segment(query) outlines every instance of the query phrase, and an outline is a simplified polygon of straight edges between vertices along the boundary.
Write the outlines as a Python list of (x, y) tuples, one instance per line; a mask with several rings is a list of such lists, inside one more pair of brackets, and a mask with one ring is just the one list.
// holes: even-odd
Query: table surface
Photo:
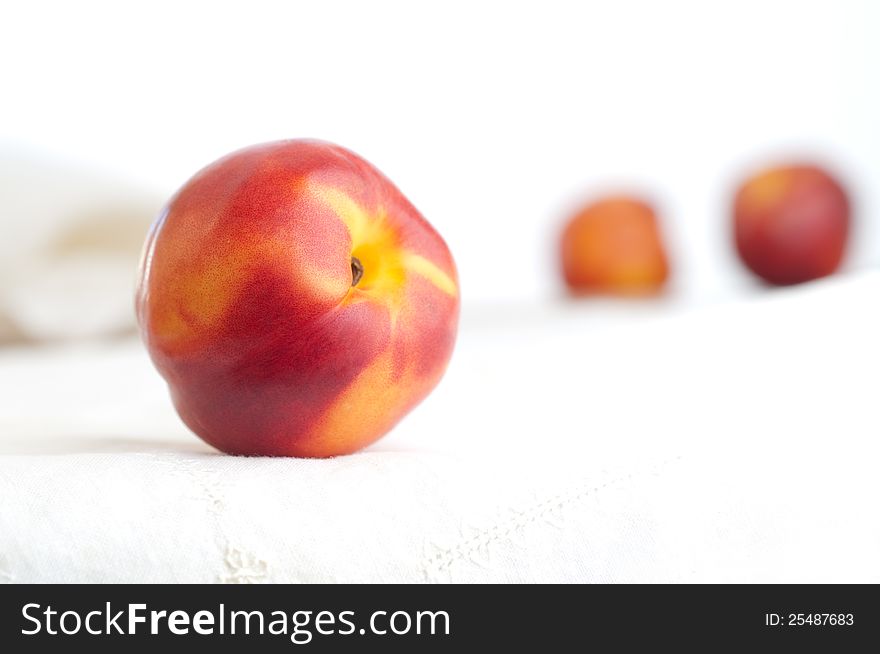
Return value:
[(439, 388), (386, 438), (360, 454), (327, 460), (243, 458), (220, 455), (186, 431), (171, 407), (166, 388), (136, 340), (38, 348), (6, 348), (0, 356), (0, 581), (322, 582), (326, 581), (845, 582), (880, 582), (877, 455), (876, 372), (878, 365), (880, 274), (868, 273), (698, 309), (647, 303), (605, 301), (466, 308), (454, 361)]

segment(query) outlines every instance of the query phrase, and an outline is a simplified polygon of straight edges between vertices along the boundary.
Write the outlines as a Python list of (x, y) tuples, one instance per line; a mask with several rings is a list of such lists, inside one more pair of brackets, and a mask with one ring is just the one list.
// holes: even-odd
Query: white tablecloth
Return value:
[(0, 582), (72, 581), (303, 582), (323, 581), (880, 582), (880, 494), (877, 372), (880, 368), (880, 274), (863, 274), (699, 309), (668, 308), (662, 303), (589, 302), (571, 305), (467, 307), (453, 364), (437, 391), (388, 437), (361, 454), (329, 460), (238, 458), (220, 455), (189, 434), (176, 417), (161, 381), (138, 342), (0, 350)]

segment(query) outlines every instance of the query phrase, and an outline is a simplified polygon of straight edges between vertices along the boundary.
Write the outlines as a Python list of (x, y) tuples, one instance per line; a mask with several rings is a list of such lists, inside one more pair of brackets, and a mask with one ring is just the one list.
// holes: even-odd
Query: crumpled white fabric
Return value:
[(5, 235), (0, 241), (0, 344), (54, 342), (115, 336), (132, 332), (134, 328), (131, 288), (136, 276), (139, 254), (150, 223), (163, 204), (161, 195), (78, 165), (3, 145), (0, 149), (0, 219)]
[(162, 383), (137, 341), (1, 351), (0, 361), (0, 582), (557, 582), (880, 582), (880, 491), (876, 371), (880, 368), (880, 273), (826, 281), (709, 308), (664, 310), (662, 305), (604, 302), (465, 309), (460, 339), (450, 370), (435, 393), (384, 440), (360, 454), (328, 460), (237, 458), (219, 454), (188, 433), (176, 417)]

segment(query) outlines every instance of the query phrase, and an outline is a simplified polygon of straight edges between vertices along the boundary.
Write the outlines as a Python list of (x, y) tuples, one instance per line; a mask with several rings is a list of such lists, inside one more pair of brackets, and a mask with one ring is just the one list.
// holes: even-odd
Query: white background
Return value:
[[(390, 176), (448, 240), (458, 261), (466, 300), (526, 298), (557, 292), (553, 250), (560, 221), (576, 202), (604, 189), (634, 189), (654, 198), (662, 212), (673, 255), (676, 289), (687, 299), (715, 299), (751, 286), (732, 255), (726, 227), (730, 189), (753, 165), (801, 154), (831, 163), (853, 190), (859, 217), (849, 268), (880, 263), (880, 231), (870, 218), (880, 204), (880, 94), (878, 90), (880, 12), (874, 2), (739, 2), (448, 2), (438, 3), (336, 2), (6, 3), (0, 15), (0, 143), (5, 157), (44, 157), (120, 179), (164, 198), (200, 167), (230, 150), (256, 142), (293, 136), (333, 140), (362, 154)], [(7, 210), (2, 213), (8, 246), (27, 221)]]

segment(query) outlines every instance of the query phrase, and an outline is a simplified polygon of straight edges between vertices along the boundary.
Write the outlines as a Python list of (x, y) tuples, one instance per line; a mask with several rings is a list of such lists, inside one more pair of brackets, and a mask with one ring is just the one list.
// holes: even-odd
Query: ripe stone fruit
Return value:
[(560, 257), (563, 276), (569, 290), (574, 294), (649, 295), (659, 292), (669, 277), (669, 267), (656, 215), (651, 206), (642, 200), (627, 196), (612, 196), (603, 198), (583, 208), (570, 219), (563, 230), (560, 243)]
[(459, 312), (459, 294), (455, 264), (445, 242), (393, 184), (368, 162), (340, 146), (315, 141), (293, 140), (255, 146), (230, 154), (200, 171), (177, 192), (151, 229), (144, 250), (136, 299), (139, 327), (154, 363), (168, 383), (175, 406), (183, 421), (206, 442), (229, 454), (325, 457), (353, 452), (380, 438), (436, 386), (445, 369), (454, 345)]
[(828, 172), (814, 165), (790, 165), (764, 170), (745, 181), (734, 196), (733, 223), (736, 246), (740, 258), (751, 271), (771, 284), (786, 285), (804, 282), (829, 275), (839, 267), (845, 251), (850, 227), (850, 205), (846, 191)]

